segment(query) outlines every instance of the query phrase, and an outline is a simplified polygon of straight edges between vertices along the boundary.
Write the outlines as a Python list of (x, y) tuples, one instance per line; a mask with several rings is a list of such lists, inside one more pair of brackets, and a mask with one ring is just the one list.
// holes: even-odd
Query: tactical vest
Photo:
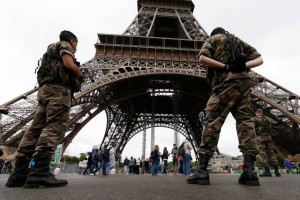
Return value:
[[(235, 59), (240, 56), (243, 52), (243, 43), (236, 37), (232, 34), (219, 34), (210, 39), (216, 43), (222, 43), (219, 48), (216, 49), (215, 54), (216, 55), (212, 55), (214, 60), (215, 59), (229, 65), (234, 63)], [(248, 72), (234, 73), (218, 69), (208, 68), (207, 71), (207, 78), (208, 84), (212, 86), (212, 93), (214, 93), (219, 90), (226, 81), (235, 79), (239, 79), (250, 78)], [(219, 60), (221, 56), (225, 60)]]
[(37, 73), (37, 77), (38, 85), (41, 86), (45, 83), (62, 85), (70, 88), (70, 73), (63, 65), (62, 59), (60, 58), (59, 53), (59, 43), (57, 43), (49, 45), (47, 50), (44, 54), (41, 60), (41, 63), (38, 69)]

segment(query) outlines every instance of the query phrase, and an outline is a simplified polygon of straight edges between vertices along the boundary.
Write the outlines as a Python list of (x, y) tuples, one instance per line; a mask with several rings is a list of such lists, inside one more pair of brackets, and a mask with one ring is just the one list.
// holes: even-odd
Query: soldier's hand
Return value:
[(228, 71), (235, 72), (241, 72), (246, 71), (246, 67), (247, 57), (243, 54), (241, 54), (241, 55), (237, 57), (233, 63), (234, 64), (232, 64), (227, 67)]
[(246, 55), (242, 54), (240, 55), (235, 59), (234, 63), (237, 65), (245, 66), (246, 69), (246, 65), (247, 59)]
[(246, 71), (246, 67), (247, 57), (243, 54), (242, 54), (236, 58), (233, 63), (233, 64), (227, 66), (229, 67), (226, 67), (227, 71), (236, 72), (241, 72)]
[(83, 78), (85, 73), (83, 72), (85, 71), (78, 70), (80, 71), (78, 75), (78, 76)]
[(241, 72), (246, 71), (246, 66), (245, 65), (241, 65), (231, 64), (233, 65), (228, 65), (228, 71), (235, 72)]

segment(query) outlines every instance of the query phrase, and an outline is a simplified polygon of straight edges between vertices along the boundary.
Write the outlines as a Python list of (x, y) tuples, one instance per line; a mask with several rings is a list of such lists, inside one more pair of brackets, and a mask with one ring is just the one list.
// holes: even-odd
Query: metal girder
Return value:
[[(201, 69), (200, 63), (185, 64), (178, 62), (155, 61), (145, 60), (144, 61), (131, 59), (123, 62), (123, 66), (120, 66), (119, 62), (114, 66), (120, 68), (114, 68), (110, 65), (111, 71), (118, 71), (118, 73), (109, 73), (112, 81), (101, 81), (102, 77), (106, 78), (104, 74), (97, 80), (93, 83), (91, 82), (85, 85), (83, 91), (77, 94), (76, 95), (76, 100), (73, 104), (69, 126), (69, 129), (72, 133), (72, 127), (79, 123), (83, 120), (84, 116), (97, 107), (101, 106), (103, 110), (113, 104), (135, 95), (126, 94), (122, 97), (112, 93), (114, 84), (119, 81), (125, 79), (126, 76), (128, 80), (139, 76), (138, 70), (147, 71), (145, 75), (162, 75), (164, 71), (174, 75), (186, 76), (185, 70), (188, 65), (199, 67), (188, 75), (197, 76), (203, 79), (205, 69)], [(277, 121), (281, 120), (281, 123), (285, 123), (291, 127), (293, 122), (298, 124), (299, 112), (299, 96), (279, 86), (254, 72), (250, 72), (253, 80), (253, 88), (252, 95), (258, 98), (263, 102), (267, 103), (272, 108), (269, 112), (273, 113)], [(5, 104), (6, 108), (14, 108), (11, 110), (16, 110), (20, 104), (19, 110), (23, 107), (31, 108), (33, 110), (26, 110), (26, 112), (31, 114), (22, 118), (22, 113), (13, 113), (19, 115), (19, 119), (12, 115), (7, 115), (5, 120), (1, 121), (2, 127), (2, 136), (1, 138), (6, 145), (9, 141), (9, 138), (24, 133), (23, 129), (32, 119), (34, 111), (34, 106), (26, 106), (24, 95), (23, 98), (19, 98), (19, 101), (14, 101), (11, 105)], [(138, 69), (137, 72), (133, 72), (124, 70), (122, 74), (120, 69), (123, 69), (129, 67)], [(12, 121), (21, 122), (26, 125), (16, 124), (14, 127)], [(96, 65), (93, 63), (90, 67), (95, 67), (102, 71), (100, 66)], [(102, 59), (96, 57), (93, 59), (103, 63)], [(136, 95), (142, 94), (141, 92), (137, 92)], [(107, 59), (107, 62), (111, 62), (111, 59)], [(267, 109), (261, 105), (255, 105), (258, 106), (262, 106), (263, 109)], [(31, 100), (28, 104), (33, 105)], [(18, 143), (16, 142), (10, 144), (13, 145)], [(162, 65), (164, 69), (160, 70)], [(16, 137), (21, 139), (21, 136)], [(188, 67), (189, 70), (192, 67)], [(111, 101), (113, 98), (115, 101)], [(295, 110), (292, 112), (289, 110)], [(145, 69), (150, 68), (150, 70)]]

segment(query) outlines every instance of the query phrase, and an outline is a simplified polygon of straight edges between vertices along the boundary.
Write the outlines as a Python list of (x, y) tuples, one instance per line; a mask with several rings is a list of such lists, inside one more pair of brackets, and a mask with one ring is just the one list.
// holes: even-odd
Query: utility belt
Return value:
[(75, 75), (69, 75), (69, 82), (65, 82), (57, 80), (56, 80), (53, 78), (49, 78), (45, 80), (44, 79), (40, 85), (39, 85), (40, 87), (45, 84), (51, 84), (63, 86), (71, 90), (73, 93), (78, 92), (80, 91), (82, 82), (83, 82), (83, 77), (79, 77)]
[(71, 90), (71, 88), (70, 84), (65, 83), (65, 84), (60, 82), (54, 81), (46, 80), (42, 82), (40, 86), (41, 87), (46, 84), (52, 85), (56, 85), (63, 86), (70, 90)]

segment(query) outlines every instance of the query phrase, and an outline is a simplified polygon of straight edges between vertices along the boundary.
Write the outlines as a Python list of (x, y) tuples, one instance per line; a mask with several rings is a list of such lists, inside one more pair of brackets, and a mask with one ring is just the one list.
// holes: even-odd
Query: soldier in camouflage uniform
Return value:
[(210, 185), (209, 175), (207, 171), (208, 162), (217, 148), (220, 132), (227, 116), (231, 112), (236, 121), (236, 126), (239, 143), (239, 148), (244, 156), (244, 163), (243, 172), (239, 180), (239, 184), (255, 185), (259, 185), (258, 177), (254, 170), (254, 160), (257, 153), (256, 147), (254, 126), (252, 120), (250, 96), (251, 84), (251, 80), (248, 73), (249, 69), (261, 65), (263, 61), (260, 54), (253, 47), (223, 29), (223, 28), (219, 27), (212, 31), (211, 37), (206, 40), (201, 49), (199, 58), (200, 62), (206, 66), (211, 78), (211, 85), (212, 89), (211, 94), (206, 106), (206, 123), (202, 135), (202, 142), (199, 149), (200, 163), (199, 171), (187, 179), (188, 184), (197, 184)]
[(256, 140), (257, 148), (261, 162), (264, 167), (265, 171), (263, 173), (258, 176), (263, 177), (272, 177), (269, 166), (269, 162), (270, 160), (272, 164), (274, 164), (275, 175), (278, 177), (282, 176), (281, 175), (278, 170), (278, 161), (273, 151), (272, 139), (271, 138), (270, 131), (271, 125), (270, 121), (267, 117), (263, 115), (263, 111), (261, 109), (257, 109), (255, 113), (256, 116), (253, 118), (256, 134)]
[[(15, 168), (13, 172), (9, 177), (6, 184), (7, 187), (19, 187), (23, 186), (27, 188), (43, 186), (48, 187), (55, 187), (67, 185), (67, 180), (58, 180), (48, 171), (52, 156), (58, 144), (62, 143), (66, 131), (69, 118), (69, 113), (71, 105), (71, 99), (72, 87), (70, 79), (70, 75), (79, 77), (83, 77), (83, 74), (75, 63), (75, 55), (78, 41), (76, 36), (69, 31), (62, 31), (60, 34), (60, 41), (49, 45), (47, 51), (44, 55), (42, 61), (38, 74), (39, 89), (37, 94), (38, 106), (32, 123), (22, 138), (17, 151)], [(35, 165), (31, 172), (28, 168), (29, 163), (33, 157)]]

